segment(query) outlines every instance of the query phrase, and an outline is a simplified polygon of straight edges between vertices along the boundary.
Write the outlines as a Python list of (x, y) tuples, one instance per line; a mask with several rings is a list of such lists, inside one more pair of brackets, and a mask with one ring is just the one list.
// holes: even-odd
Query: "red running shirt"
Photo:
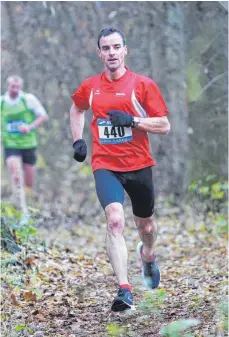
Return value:
[(115, 171), (132, 171), (155, 165), (155, 160), (151, 157), (147, 132), (142, 131), (136, 128), (112, 127), (107, 114), (108, 110), (119, 110), (137, 117), (160, 117), (168, 115), (167, 107), (157, 85), (149, 78), (145, 76), (137, 74), (127, 69), (124, 75), (117, 80), (110, 82), (104, 73), (94, 76), (85, 80), (72, 96), (75, 105), (80, 109), (86, 110), (91, 107), (93, 115), (91, 123), (91, 128), (93, 137), (92, 156), (92, 170), (103, 169), (107, 169)]

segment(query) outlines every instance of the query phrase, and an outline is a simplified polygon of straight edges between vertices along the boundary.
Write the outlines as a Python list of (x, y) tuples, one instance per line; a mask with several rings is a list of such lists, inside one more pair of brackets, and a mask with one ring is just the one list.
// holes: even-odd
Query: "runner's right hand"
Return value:
[(84, 140), (82, 139), (80, 139), (76, 141), (73, 143), (74, 152), (75, 150), (73, 157), (76, 161), (81, 162), (82, 162), (86, 159), (87, 153), (87, 146)]
[(25, 123), (23, 123), (20, 127), (19, 131), (24, 134), (26, 134), (30, 132), (31, 131), (30, 127), (31, 126)]

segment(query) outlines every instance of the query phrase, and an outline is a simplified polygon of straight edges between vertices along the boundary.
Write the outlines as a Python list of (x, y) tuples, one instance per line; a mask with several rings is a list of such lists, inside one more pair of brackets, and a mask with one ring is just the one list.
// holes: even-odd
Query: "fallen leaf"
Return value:
[(12, 293), (10, 296), (12, 301), (13, 305), (18, 306), (19, 304), (16, 298), (15, 294)]
[(35, 293), (31, 291), (26, 291), (28, 292), (24, 292), (23, 297), (24, 295), (24, 299), (28, 302), (36, 302), (37, 300), (36, 294)]
[(34, 260), (35, 262), (35, 257), (31, 256), (32, 257), (28, 257), (24, 260), (24, 264), (28, 267), (30, 268), (31, 267), (36, 264), (35, 263)]

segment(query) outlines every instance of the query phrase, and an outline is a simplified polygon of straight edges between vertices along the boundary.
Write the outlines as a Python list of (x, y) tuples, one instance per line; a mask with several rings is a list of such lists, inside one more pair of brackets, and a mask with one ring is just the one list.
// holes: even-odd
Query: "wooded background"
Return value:
[[(1, 61), (2, 77), (2, 94), (5, 89), (5, 79), (12, 74), (23, 76), (25, 83), (24, 90), (37, 96), (48, 111), (49, 121), (39, 128), (39, 142), (36, 184), (32, 199), (27, 199), (31, 216), (30, 223), (25, 226), (17, 225), (22, 214), (7, 203), (10, 193), (10, 182), (2, 156), (1, 164), (2, 170), (2, 232), (8, 232), (1, 238), (2, 252), (1, 257), (2, 311), (1, 330), (5, 337), (25, 336), (120, 337), (159, 337), (164, 336), (227, 337), (228, 333), (228, 274), (226, 261), (228, 237), (227, 204), (227, 97), (228, 13), (227, 2), (155, 2), (90, 1), (80, 2), (19, 1), (13, 2), (1, 1), (2, 47)], [(134, 71), (151, 77), (160, 87), (170, 112), (171, 132), (166, 136), (150, 135), (152, 153), (158, 164), (153, 170), (155, 185), (157, 191), (155, 212), (159, 230), (156, 251), (157, 260), (162, 272), (161, 287), (152, 291), (146, 291), (141, 287), (140, 266), (136, 265), (136, 246), (139, 241), (129, 201), (125, 205), (125, 237), (128, 249), (128, 272), (134, 293), (136, 311), (126, 315), (111, 315), (110, 304), (116, 293), (116, 280), (105, 250), (106, 219), (96, 196), (93, 177), (90, 165), (91, 141), (90, 123), (91, 111), (87, 112), (84, 136), (89, 148), (89, 155), (84, 163), (74, 162), (69, 117), (71, 95), (84, 79), (102, 71), (103, 66), (97, 55), (97, 36), (100, 30), (108, 26), (116, 27), (126, 34), (129, 51), (126, 64)], [(13, 256), (3, 250), (10, 241), (9, 232), (22, 251)]]
[[(61, 195), (68, 202), (69, 198), (83, 202), (87, 200), (86, 192), (94, 185), (90, 165), (90, 154), (85, 163), (81, 164), (75, 162), (72, 157), (73, 153), (69, 119), (69, 110), (72, 102), (70, 96), (85, 78), (101, 72), (104, 68), (97, 55), (97, 36), (101, 29), (108, 26), (116, 27), (126, 34), (129, 53), (126, 64), (134, 71), (151, 77), (159, 86), (164, 96), (170, 112), (171, 131), (167, 136), (150, 135), (152, 152), (158, 164), (154, 170), (155, 184), (160, 196), (168, 196), (172, 194), (182, 198), (193, 180), (203, 179), (209, 175), (215, 175), (218, 180), (226, 178), (227, 174), (227, 46), (228, 18), (227, 2), (150, 2), (104, 2), (94, 1), (76, 2), (24, 1), (14, 2), (2, 1), (1, 11), (2, 29), (2, 94), (5, 89), (5, 81), (8, 75), (17, 74), (24, 78), (24, 90), (37, 96), (48, 111), (49, 121), (39, 129), (40, 140), (36, 189), (41, 192), (39, 198), (49, 198), (54, 200)], [(89, 129), (91, 113), (87, 111), (87, 118), (84, 136), (91, 152), (91, 134)], [(2, 179), (3, 193), (7, 191), (8, 179), (3, 165), (3, 170)], [(89, 195), (96, 200), (94, 192)]]

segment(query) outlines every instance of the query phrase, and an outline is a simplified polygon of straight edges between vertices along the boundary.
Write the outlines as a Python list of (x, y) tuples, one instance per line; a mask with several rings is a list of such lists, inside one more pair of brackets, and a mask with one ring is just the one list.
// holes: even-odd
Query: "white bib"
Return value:
[(20, 120), (16, 121), (8, 121), (6, 127), (8, 133), (13, 134), (17, 134), (21, 133), (20, 130), (21, 126), (26, 123), (24, 122), (26, 121)]
[(101, 144), (119, 144), (127, 142), (129, 142), (133, 139), (132, 134), (132, 129), (131, 127), (117, 126), (112, 126), (112, 125), (111, 121), (107, 119), (97, 119), (97, 122), (99, 134), (99, 139)]

